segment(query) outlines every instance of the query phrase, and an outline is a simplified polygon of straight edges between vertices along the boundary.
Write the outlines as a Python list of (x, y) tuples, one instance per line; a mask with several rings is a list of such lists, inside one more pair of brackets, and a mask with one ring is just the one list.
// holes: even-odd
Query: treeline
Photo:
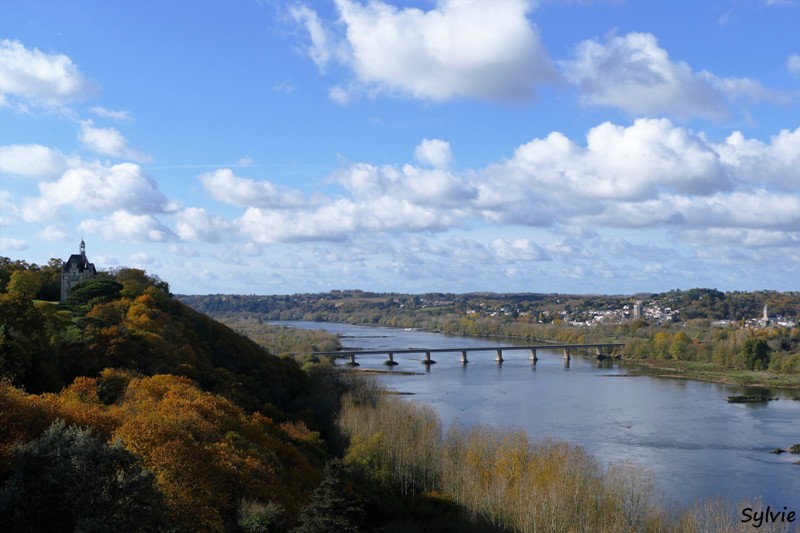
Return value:
[(257, 314), (268, 320), (304, 320), (373, 324), (431, 329), (432, 322), (440, 318), (471, 315), (475, 318), (491, 317), (501, 321), (523, 320), (530, 323), (551, 323), (560, 320), (579, 320), (597, 311), (621, 311), (631, 317), (634, 303), (639, 302), (643, 308), (654, 307), (663, 310), (668, 318), (683, 321), (697, 319), (741, 321), (761, 317), (765, 303), (771, 314), (797, 319), (800, 315), (800, 292), (757, 291), (749, 292), (733, 291), (724, 293), (715, 289), (696, 288), (688, 290), (675, 290), (662, 293), (627, 295), (579, 295), (523, 293), (515, 294), (473, 293), (463, 294), (429, 293), (414, 295), (395, 293), (376, 293), (360, 291), (333, 291), (326, 293), (282, 295), (180, 295), (179, 299), (194, 308), (213, 316), (243, 313)]

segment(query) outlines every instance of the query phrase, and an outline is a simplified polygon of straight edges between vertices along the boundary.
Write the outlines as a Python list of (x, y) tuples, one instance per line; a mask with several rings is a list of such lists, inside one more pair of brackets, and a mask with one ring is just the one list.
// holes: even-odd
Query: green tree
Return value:
[(34, 272), (30, 270), (16, 270), (11, 275), (7, 287), (8, 292), (15, 292), (26, 298), (33, 299), (39, 292), (42, 286), (41, 278)]
[(155, 531), (166, 529), (167, 524), (161, 495), (155, 488), (153, 475), (142, 468), (136, 457), (119, 444), (107, 445), (92, 435), (91, 431), (72, 426), (67, 427), (63, 420), (56, 420), (40, 437), (20, 447), (15, 454), (12, 463), (13, 473), (0, 493), (0, 527), (5, 531), (121, 531)]
[(320, 485), (312, 494), (311, 501), (302, 511), (299, 518), (300, 525), (293, 531), (299, 533), (359, 532), (357, 524), (362, 512), (356, 503), (354, 494), (348, 494), (343, 477), (343, 467), (339, 461), (331, 461), (326, 465), (324, 477)]
[(750, 337), (744, 342), (741, 353), (745, 367), (751, 370), (762, 370), (768, 367), (770, 359), (770, 348), (766, 340)]
[(47, 348), (48, 342), (47, 336), (42, 328), (44, 320), (42, 313), (36, 308), (31, 300), (16, 292), (0, 295), (0, 377), (11, 378), (15, 384), (24, 384), (27, 375), (36, 356)]
[(113, 280), (101, 278), (80, 283), (71, 289), (66, 301), (71, 305), (83, 305), (94, 299), (99, 299), (105, 301), (113, 300), (118, 297), (123, 288), (123, 285)]

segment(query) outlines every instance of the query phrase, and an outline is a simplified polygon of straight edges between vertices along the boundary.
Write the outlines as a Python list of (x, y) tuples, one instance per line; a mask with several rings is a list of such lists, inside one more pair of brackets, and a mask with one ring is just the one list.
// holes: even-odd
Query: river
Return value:
[[(493, 351), (469, 353), (469, 364), (461, 365), (459, 352), (431, 354), (436, 363), (428, 368), (420, 363), (423, 354), (396, 354), (394, 371), (376, 376), (387, 389), (409, 394), (408, 398), (434, 407), (446, 427), (455, 421), (465, 426), (485, 425), (524, 429), (535, 441), (549, 437), (582, 446), (604, 465), (628, 461), (650, 469), (666, 502), (685, 509), (697, 500), (721, 495), (733, 501), (761, 496), (766, 507), (800, 511), (800, 468), (798, 455), (768, 453), (775, 448), (786, 448), (800, 442), (800, 402), (790, 399), (798, 392), (769, 391), (780, 400), (754, 404), (732, 404), (725, 401), (728, 396), (754, 392), (738, 386), (637, 375), (635, 369), (614, 363), (601, 365), (592, 357), (573, 356), (567, 369), (561, 352), (538, 350), (538, 364), (532, 365), (527, 350), (503, 352), (504, 362), (498, 365)], [(341, 335), (343, 347), (362, 349), (452, 348), (509, 345), (513, 342), (454, 336), (419, 331), (340, 324), (291, 321), (276, 324), (309, 329), (321, 329)], [(385, 355), (359, 356), (360, 369), (387, 370)]]

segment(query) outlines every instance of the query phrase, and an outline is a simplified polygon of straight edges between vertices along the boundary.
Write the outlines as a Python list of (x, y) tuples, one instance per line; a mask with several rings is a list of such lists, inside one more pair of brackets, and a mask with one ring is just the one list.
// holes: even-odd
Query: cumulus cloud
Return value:
[(616, 107), (634, 115), (668, 115), (683, 118), (697, 117), (720, 118), (726, 115), (729, 99), (744, 97), (754, 100), (780, 101), (786, 99), (781, 94), (766, 89), (756, 81), (744, 78), (722, 78), (706, 71), (695, 72), (686, 62), (671, 60), (667, 52), (659, 46), (655, 36), (647, 33), (630, 33), (624, 36), (611, 36), (603, 43), (588, 39), (577, 46), (574, 60), (561, 62), (565, 77), (580, 88), (582, 101), (587, 104)]
[[(453, 155), (447, 141), (425, 139), (415, 148), (415, 158), (427, 166), (355, 163), (332, 174), (331, 179), (343, 187), (344, 194), (333, 198), (321, 196), (309, 203), (299, 191), (278, 188), (274, 184), (239, 177), (226, 168), (199, 177), (215, 199), (248, 209), (231, 223), (193, 207), (178, 215), (177, 234), (185, 240), (217, 241), (227, 234), (258, 244), (312, 241), (344, 241), (368, 234), (438, 232), (478, 223), (505, 224), (568, 229), (570, 234), (585, 237), (589, 228), (733, 228), (781, 232), (793, 231), (800, 223), (800, 130), (780, 132), (767, 142), (746, 138), (738, 131), (717, 144), (666, 119), (639, 119), (627, 126), (606, 122), (589, 130), (582, 144), (557, 131), (519, 146), (508, 158), (481, 169), (454, 172), (446, 168)], [(498, 261), (539, 261), (568, 254), (575, 258), (581, 254), (574, 239), (540, 246), (528, 240), (499, 239), (486, 246), (451, 250), (451, 254), (478, 253)]]
[(233, 205), (240, 206), (279, 209), (286, 209), (307, 205), (311, 202), (299, 191), (275, 185), (265, 180), (258, 181), (252, 179), (239, 177), (230, 169), (225, 168), (216, 170), (199, 176), (199, 179), (209, 194), (216, 200)]
[(138, 161), (150, 161), (149, 156), (129, 148), (126, 138), (117, 130), (113, 128), (106, 128), (96, 127), (92, 120), (81, 121), (81, 129), (79, 135), (79, 139), (84, 146), (98, 154), (116, 157), (123, 157)]
[[(311, 40), (309, 55), (322, 68), (334, 59), (351, 69), (358, 84), (371, 90), (406, 95), (426, 100), (443, 101), (461, 97), (491, 100), (528, 100), (534, 97), (536, 85), (556, 79), (555, 71), (533, 24), (526, 18), (532, 4), (526, 0), (496, 0), (492, 2), (441, 0), (433, 9), (426, 11), (415, 8), (397, 8), (379, 0), (365, 4), (350, 0), (336, 0), (343, 35), (334, 35), (332, 29), (325, 28), (316, 13), (305, 6), (292, 11), (295, 18), (305, 24)], [(336, 101), (347, 102), (352, 91), (339, 85), (331, 95)]]
[(415, 148), (415, 155), (416, 159), (424, 164), (430, 165), (436, 168), (447, 168), (452, 160), (452, 155), (449, 143), (445, 141), (437, 139), (425, 139)]
[(151, 215), (137, 215), (122, 209), (116, 211), (109, 216), (101, 219), (93, 219), (85, 220), (80, 223), (79, 228), (87, 233), (100, 235), (104, 240), (127, 242), (161, 242), (170, 240), (174, 238), (174, 234)]
[(228, 232), (232, 230), (233, 226), (231, 223), (220, 217), (212, 217), (203, 208), (188, 208), (178, 213), (177, 217), (176, 228), (178, 236), (183, 240), (189, 241), (212, 242), (218, 242)]
[(356, 202), (346, 199), (339, 199), (314, 210), (297, 210), (293, 212), (250, 208), (236, 222), (241, 232), (253, 242), (264, 244), (280, 242), (325, 241), (337, 241), (344, 240), (354, 233), (370, 233), (404, 231), (432, 231), (443, 230), (454, 225), (455, 221), (452, 215), (438, 209), (416, 205), (406, 200), (382, 196), (365, 203)]
[(545, 213), (545, 221), (553, 214), (553, 208), (546, 205), (559, 201), (558, 210), (562, 216), (573, 212), (585, 214), (602, 206), (595, 200), (644, 201), (657, 197), (662, 190), (704, 195), (731, 188), (730, 181), (717, 153), (702, 138), (676, 126), (666, 119), (638, 119), (628, 128), (607, 122), (591, 129), (586, 135), (586, 146), (580, 146), (559, 132), (554, 132), (542, 139), (535, 139), (517, 148), (509, 160), (488, 167), (482, 171), (478, 206), (498, 221), (527, 223), (541, 219), (537, 214)]
[(336, 174), (336, 178), (353, 196), (362, 201), (372, 201), (386, 197), (397, 198), (424, 206), (457, 207), (477, 197), (477, 191), (457, 175), (439, 168), (426, 169), (407, 164), (400, 168), (390, 165), (378, 166), (359, 162)]
[(28, 144), (26, 145), (14, 145), (0, 146), (0, 173), (40, 178), (52, 178), (63, 172), (67, 166), (67, 158), (59, 151), (37, 144)]
[(775, 189), (793, 192), (800, 190), (800, 127), (793, 131), (784, 130), (772, 137), (769, 143), (754, 139), (746, 139), (742, 133), (737, 131), (728, 136), (722, 143), (713, 145), (714, 150), (719, 153), (721, 162), (729, 169), (730, 174), (736, 177), (742, 184), (767, 186)]
[(30, 103), (55, 106), (85, 99), (93, 92), (93, 87), (80, 73), (69, 57), (61, 54), (48, 54), (35, 49), (28, 49), (18, 41), (6, 39), (0, 41), (0, 101), (7, 100), (9, 95)]
[(138, 165), (131, 163), (122, 163), (108, 167), (97, 164), (79, 166), (68, 169), (58, 180), (39, 183), (40, 197), (26, 200), (23, 205), (23, 216), (28, 221), (47, 221), (55, 218), (61, 207), (70, 206), (79, 211), (111, 211), (121, 209), (134, 213), (156, 213), (168, 211), (173, 207), (159, 190), (157, 185)]

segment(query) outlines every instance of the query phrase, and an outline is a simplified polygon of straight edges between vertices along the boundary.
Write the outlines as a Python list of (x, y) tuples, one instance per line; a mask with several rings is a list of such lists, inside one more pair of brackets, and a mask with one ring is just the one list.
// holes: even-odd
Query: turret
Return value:
[(80, 243), (80, 253), (83, 257), (84, 256), (86, 255), (85, 250), (85, 243), (83, 239), (82, 239)]

